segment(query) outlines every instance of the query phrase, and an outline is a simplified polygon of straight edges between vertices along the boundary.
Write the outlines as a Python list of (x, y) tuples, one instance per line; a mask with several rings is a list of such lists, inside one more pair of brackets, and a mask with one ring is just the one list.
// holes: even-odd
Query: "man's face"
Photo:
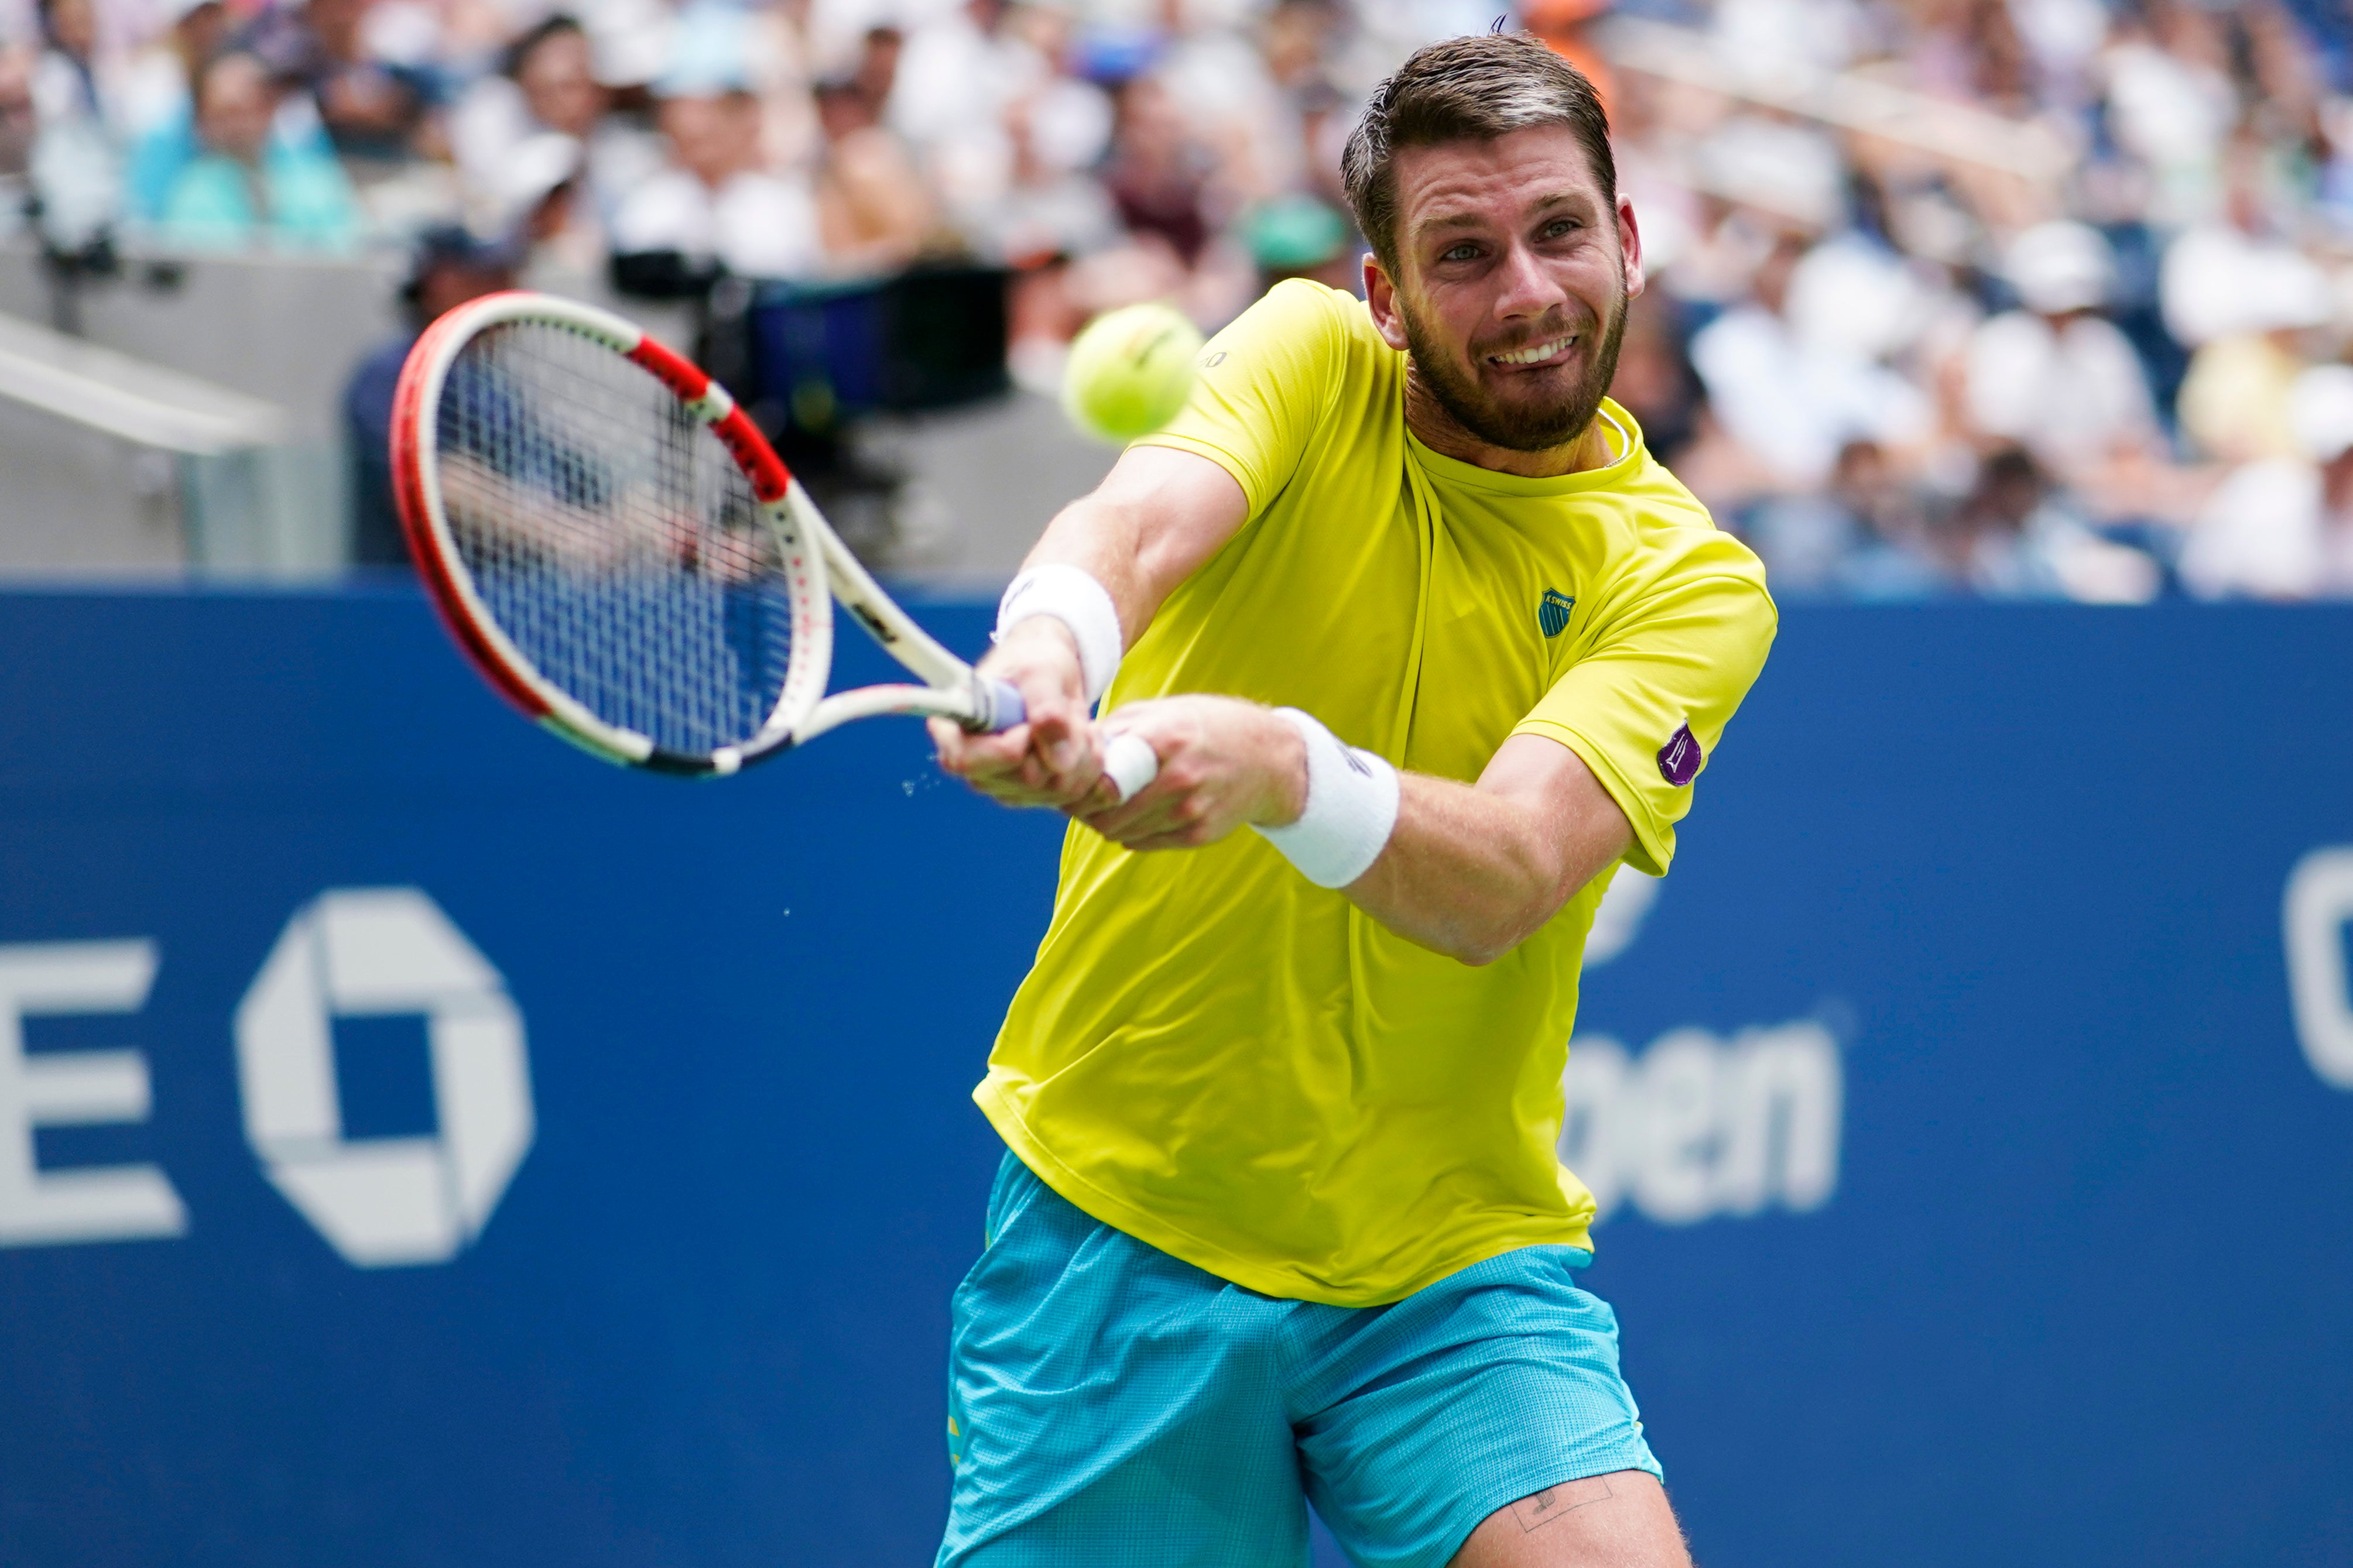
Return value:
[(275, 90), (265, 68), (250, 55), (234, 54), (216, 58), (206, 69), (199, 89), (196, 117), (201, 138), (211, 150), (244, 163), (258, 163), (266, 148), (277, 103)]
[(1495, 139), (1408, 149), (1396, 156), (1398, 278), (1391, 279), (1371, 258), (1365, 265), (1375, 324), (1392, 346), (1410, 352), (1420, 384), (1467, 432), (1490, 446), (1528, 453), (1560, 447), (1586, 428), (1611, 383), (1629, 300), (1642, 289), (1639, 237), (1629, 202), (1606, 198), (1576, 133), (1566, 127), (1543, 125)]
[(605, 90), (595, 81), (591, 48), (583, 34), (559, 30), (544, 37), (520, 64), (517, 79), (532, 114), (541, 124), (573, 136), (586, 138), (606, 107)]
[(487, 264), (480, 265), (451, 259), (430, 267), (419, 282), (417, 300), (418, 314), (428, 323), (470, 300), (515, 286), (512, 270)]
[(713, 190), (756, 161), (759, 128), (757, 102), (748, 92), (731, 92), (713, 97), (681, 97), (667, 99), (659, 106), (659, 123), (671, 142), (677, 163)]

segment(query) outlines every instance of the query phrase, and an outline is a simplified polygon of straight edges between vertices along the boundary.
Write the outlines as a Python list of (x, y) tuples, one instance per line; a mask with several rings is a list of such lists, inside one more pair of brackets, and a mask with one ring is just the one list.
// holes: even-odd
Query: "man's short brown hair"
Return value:
[(1520, 130), (1557, 123), (1573, 131), (1588, 153), (1605, 199), (1615, 207), (1615, 171), (1605, 112), (1588, 78), (1535, 37), (1523, 31), (1462, 37), (1423, 47), (1377, 88), (1347, 142), (1342, 160), (1343, 183), (1359, 227), (1392, 279), (1397, 273), (1395, 153), (1402, 149), (1462, 141), (1491, 141)]

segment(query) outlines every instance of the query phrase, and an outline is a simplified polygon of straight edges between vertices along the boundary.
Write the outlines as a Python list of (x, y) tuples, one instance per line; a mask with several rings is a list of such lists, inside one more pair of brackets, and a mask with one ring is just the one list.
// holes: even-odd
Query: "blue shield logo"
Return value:
[(1568, 625), (1575, 600), (1553, 589), (1547, 588), (1543, 595), (1537, 610), (1539, 624), (1544, 636), (1548, 639), (1557, 637)]

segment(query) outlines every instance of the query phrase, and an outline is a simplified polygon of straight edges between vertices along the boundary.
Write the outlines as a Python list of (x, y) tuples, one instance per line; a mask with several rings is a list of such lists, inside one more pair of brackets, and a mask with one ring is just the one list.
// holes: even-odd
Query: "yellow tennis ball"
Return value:
[(1067, 415), (1081, 430), (1107, 441), (1122, 444), (1166, 426), (1182, 410), (1191, 392), (1204, 337), (1192, 322), (1173, 306), (1154, 301), (1108, 311), (1087, 325), (1071, 344), (1064, 376), (1062, 403)]

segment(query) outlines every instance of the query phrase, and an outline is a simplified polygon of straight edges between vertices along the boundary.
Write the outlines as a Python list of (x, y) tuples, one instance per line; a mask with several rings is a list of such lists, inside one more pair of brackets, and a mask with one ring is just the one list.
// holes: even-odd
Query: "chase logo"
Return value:
[(1568, 625), (1575, 600), (1553, 589), (1547, 588), (1543, 594), (1537, 611), (1539, 624), (1544, 636), (1548, 639), (1558, 636)]

